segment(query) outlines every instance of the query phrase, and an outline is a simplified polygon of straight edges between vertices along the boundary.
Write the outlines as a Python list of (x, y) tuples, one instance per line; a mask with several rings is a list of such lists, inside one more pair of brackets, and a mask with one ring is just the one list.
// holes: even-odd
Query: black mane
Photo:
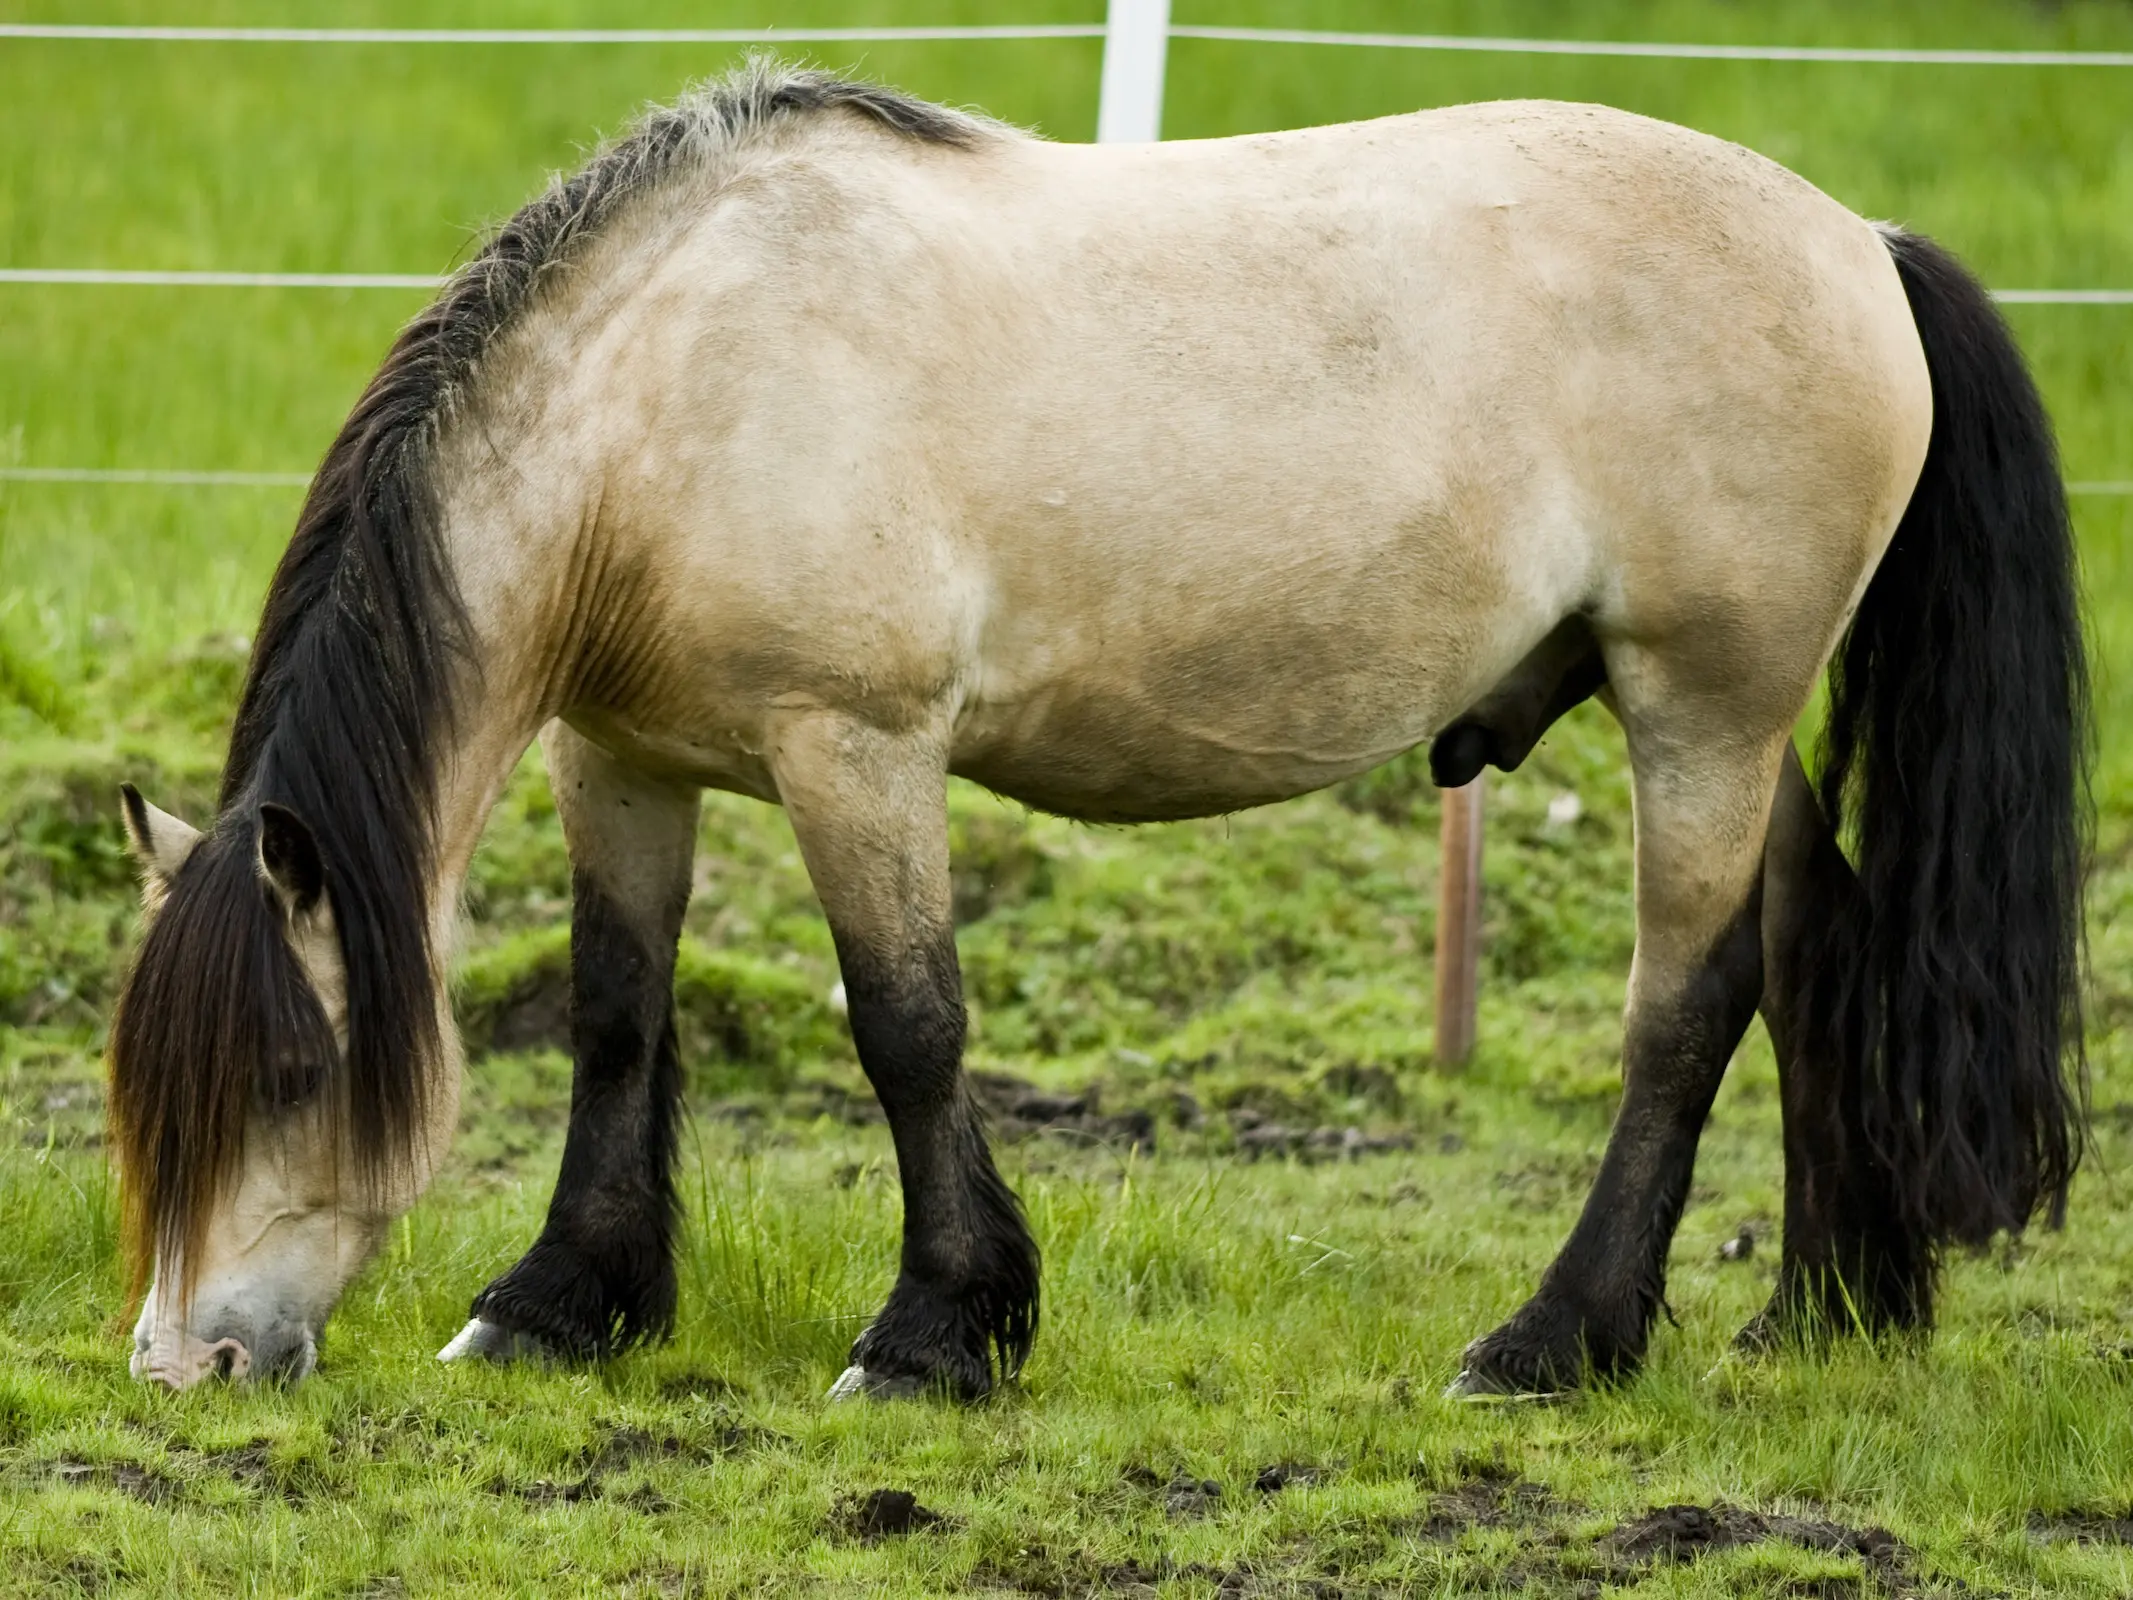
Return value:
[[(871, 85), (758, 59), (670, 107), (654, 110), (573, 176), (557, 181), (503, 225), (400, 336), (326, 453), (271, 585), (236, 715), (215, 828), (181, 873), (147, 933), (115, 1015), (110, 1049), (112, 1134), (125, 1177), (127, 1234), (139, 1285), (157, 1259), (191, 1259), (211, 1201), (235, 1166), (251, 1105), (286, 1103), (327, 1087), (329, 1114), (344, 1118), (361, 1179), (372, 1182), (406, 1157), (423, 1119), (427, 1070), (439, 1048), (429, 917), (435, 862), (435, 755), (451, 729), (457, 692), (479, 665), (444, 542), (434, 447), (494, 341), (536, 302), (549, 271), (665, 177), (713, 161), (756, 132), (793, 117), (845, 108), (909, 138), (962, 147), (987, 136), (990, 124)], [(326, 1021), (288, 942), (285, 912), (257, 868), (260, 806), (271, 801), (297, 814), (317, 838), (346, 969), (348, 1038), (339, 1066)]]

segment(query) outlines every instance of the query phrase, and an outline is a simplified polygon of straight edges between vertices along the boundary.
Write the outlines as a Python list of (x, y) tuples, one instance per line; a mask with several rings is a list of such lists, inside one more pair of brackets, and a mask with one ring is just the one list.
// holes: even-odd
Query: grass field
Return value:
[[(551, 803), (529, 767), (499, 809), (475, 872), (460, 993), (477, 1056), (458, 1153), (328, 1328), (318, 1379), (295, 1391), (148, 1392), (129, 1383), (96, 1058), (134, 915), (111, 799), (125, 776), (187, 815), (205, 812), (259, 595), (296, 510), (295, 490), (0, 483), (0, 1593), (845, 1593), (2119, 1595), (2133, 1588), (2133, 1061), (2119, 1030), (2133, 1015), (2133, 496), (2077, 501), (2100, 669), (2099, 857), (2091, 910), (2096, 1143), (2065, 1229), (1952, 1264), (1942, 1332), (1929, 1344), (1712, 1369), (1771, 1284), (1780, 1181), (1774, 1075), (1759, 1029), (1736, 1061), (1706, 1139), (1649, 1371), (1628, 1386), (1551, 1406), (1443, 1403), (1461, 1346), (1520, 1301), (1576, 1213), (1611, 1115), (1630, 928), (1627, 785), (1613, 726), (1582, 711), (1492, 797), (1481, 1059), (1457, 1078), (1428, 1059), (1436, 807), (1412, 762), (1300, 803), (1210, 823), (1131, 831), (1069, 827), (961, 789), (954, 797), (958, 908), (976, 1067), (1006, 1109), (1037, 1087), (1070, 1102), (1002, 1151), (1046, 1253), (1046, 1327), (1023, 1385), (985, 1406), (823, 1406), (819, 1397), (892, 1277), (898, 1209), (889, 1147), (828, 997), (835, 961), (781, 815), (730, 797), (710, 803), (678, 997), (693, 1098), (682, 1324), (675, 1342), (596, 1371), (446, 1370), (429, 1358), (537, 1227), (561, 1143), (569, 1069), (552, 1040), (569, 884)], [(630, 109), (726, 62), (723, 49), (94, 45), (0, 43), (0, 265), (433, 272)], [(1604, 100), (1729, 135), (1786, 161), (1856, 208), (1935, 232), (2001, 287), (2133, 286), (2133, 72), (1692, 63), (1350, 51), (1178, 42), (1166, 131), (1217, 134), (1521, 93)], [(0, 286), (0, 466), (306, 470), (417, 294)], [(1551, 36), (2133, 50), (2133, 5), (1779, 3), (1178, 0), (1179, 21)], [(0, 0), (0, 20), (550, 26), (1081, 20), (1093, 0), (825, 0), (798, 5), (505, 3), (72, 5)], [(1070, 42), (823, 49), (822, 58), (1074, 139), (1093, 130), (1098, 46)], [(2133, 309), (2016, 308), (2077, 480), (2133, 480)], [(1718, 1253), (1745, 1225), (1765, 1241), (1745, 1262)]]

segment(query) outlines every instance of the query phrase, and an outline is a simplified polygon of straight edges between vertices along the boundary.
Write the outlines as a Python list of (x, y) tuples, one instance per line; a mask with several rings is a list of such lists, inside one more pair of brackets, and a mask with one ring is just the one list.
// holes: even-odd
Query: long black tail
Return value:
[(2049, 420), (2012, 335), (1981, 285), (1932, 241), (1891, 229), (1886, 234), (1926, 355), (1935, 418), (1921, 479), (1829, 674), (1830, 702), (1820, 790), (1825, 813), (1854, 850), (1860, 890), (1823, 947), (1801, 1021), (1824, 1059), (1843, 1064), (1905, 1232), (1922, 1245), (1977, 1244), (2026, 1224), (2041, 1205), (2057, 1224), (2081, 1149), (2085, 1070), (2081, 1020), (2081, 903), (2088, 818), (2089, 709), (2072, 528)]

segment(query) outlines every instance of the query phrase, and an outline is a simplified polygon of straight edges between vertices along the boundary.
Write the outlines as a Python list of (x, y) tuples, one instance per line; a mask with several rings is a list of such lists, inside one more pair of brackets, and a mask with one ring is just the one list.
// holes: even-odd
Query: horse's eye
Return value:
[(271, 1111), (287, 1110), (308, 1101), (317, 1093), (324, 1076), (324, 1066), (314, 1052), (293, 1045), (277, 1050), (258, 1087), (258, 1097), (263, 1107)]

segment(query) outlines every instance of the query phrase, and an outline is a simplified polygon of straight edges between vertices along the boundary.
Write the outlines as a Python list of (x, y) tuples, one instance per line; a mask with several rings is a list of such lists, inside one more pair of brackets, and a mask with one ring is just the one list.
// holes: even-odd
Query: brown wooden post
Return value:
[(1480, 953), (1484, 778), (1476, 777), (1470, 784), (1442, 791), (1440, 885), (1435, 962), (1436, 1011), (1435, 1054), (1439, 1070), (1462, 1067), (1471, 1059), (1476, 1037), (1478, 971)]

